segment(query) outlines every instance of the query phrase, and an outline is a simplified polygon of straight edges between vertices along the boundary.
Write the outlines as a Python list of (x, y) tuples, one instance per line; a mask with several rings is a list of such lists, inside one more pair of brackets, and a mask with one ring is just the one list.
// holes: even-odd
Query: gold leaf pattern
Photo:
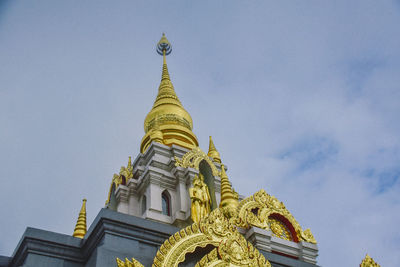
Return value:
[(272, 215), (279, 215), (286, 219), (291, 225), (295, 231), (296, 237), (292, 236), (292, 240), (301, 240), (315, 244), (316, 244), (316, 240), (312, 234), (310, 229), (303, 231), (299, 224), (290, 212), (286, 209), (285, 205), (276, 198), (268, 194), (262, 189), (254, 194), (254, 195), (244, 199), (239, 203), (238, 210), (238, 226), (246, 228), (253, 226), (268, 230), (272, 230), (270, 227), (272, 220), (278, 221)]
[(234, 225), (230, 223), (229, 219), (225, 217), (221, 210), (217, 208), (207, 217), (202, 219), (199, 226), (195, 223), (184, 229), (184, 235), (181, 234), (182, 230), (178, 232), (179, 234), (179, 241), (175, 234), (165, 241), (158, 251), (153, 263), (153, 267), (177, 267), (179, 263), (183, 262), (187, 253), (194, 252), (196, 248), (211, 245), (218, 249), (212, 251), (198, 262), (195, 266), (227, 266), (227, 263), (232, 264), (228, 266), (262, 266), (268, 267), (271, 266), (261, 253), (255, 248), (239, 233)]
[(117, 266), (120, 267), (144, 267), (140, 262), (133, 258), (132, 257), (132, 261), (129, 261), (129, 259), (125, 258), (125, 262), (121, 260), (118, 258), (116, 259), (117, 263)]
[(204, 160), (208, 163), (211, 168), (213, 176), (220, 176), (220, 173), (214, 164), (206, 153), (202, 151), (199, 147), (195, 147), (190, 151), (183, 156), (182, 159), (175, 157), (176, 162), (175, 165), (180, 167), (187, 168), (193, 168), (197, 170), (199, 170), (199, 166), (201, 161)]

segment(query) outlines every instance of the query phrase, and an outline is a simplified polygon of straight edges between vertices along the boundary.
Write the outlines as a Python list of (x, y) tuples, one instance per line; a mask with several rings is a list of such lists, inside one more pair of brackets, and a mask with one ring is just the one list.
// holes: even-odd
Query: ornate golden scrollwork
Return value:
[[(278, 214), (286, 219), (294, 229), (295, 233), (298, 236), (292, 238), (295, 240), (297, 239), (316, 244), (316, 241), (312, 234), (310, 229), (303, 231), (299, 224), (290, 212), (286, 209), (285, 205), (273, 196), (268, 195), (264, 190), (261, 190), (240, 202), (238, 209), (238, 215), (239, 219), (238, 226), (247, 228), (253, 226), (268, 230), (275, 230), (270, 228), (271, 223), (273, 223), (272, 218), (270, 221), (270, 216)], [(276, 235), (277, 227), (275, 232), (273, 231), (275, 235), (281, 238), (286, 235)]]
[[(191, 129), (191, 122), (184, 118), (180, 116), (173, 114), (162, 114), (154, 118), (145, 124), (145, 132), (147, 132), (151, 130), (152, 129), (157, 127), (157, 124), (161, 125), (167, 123), (175, 122), (176, 124), (181, 125), (189, 129)], [(156, 101), (158, 100), (160, 99), (156, 99)], [(170, 96), (167, 97), (171, 98)]]
[(229, 265), (229, 264), (220, 259), (219, 259), (217, 250), (216, 248), (202, 258), (195, 266), (196, 267), (215, 267), (213, 266), (224, 267)]
[(286, 226), (280, 221), (274, 218), (269, 218), (269, 226), (272, 232), (275, 236), (289, 241), (293, 241), (293, 239), (290, 232)]
[(133, 168), (131, 160), (131, 157), (129, 157), (128, 163), (126, 167), (125, 166), (121, 166), (121, 168), (119, 174), (114, 174), (112, 180), (109, 191), (107, 199), (105, 204), (107, 205), (109, 203), (111, 196), (113, 185), (115, 186), (115, 189), (121, 184), (123, 183), (123, 178), (125, 179), (125, 183), (127, 183), (132, 177), (133, 179)]
[[(217, 208), (206, 217), (201, 219), (199, 223), (195, 223), (181, 230), (173, 235), (165, 241), (158, 251), (153, 262), (153, 267), (178, 267), (179, 263), (184, 262), (186, 255), (193, 252), (200, 247), (205, 248), (208, 244), (215, 248), (201, 259), (195, 266), (200, 267), (229, 266), (260, 266), (271, 267), (270, 263), (266, 260), (262, 254), (238, 232), (237, 226), (248, 227), (253, 225), (267, 229), (272, 229), (275, 235), (282, 238), (289, 239), (290, 233), (283, 223), (274, 217), (270, 217), (271, 214), (278, 214), (286, 219), (292, 225), (299, 237), (308, 242), (313, 238), (310, 230), (303, 231), (293, 217), (286, 209), (282, 202), (278, 201), (275, 197), (268, 195), (263, 189), (252, 196), (241, 201), (238, 207), (237, 217), (233, 218), (226, 215), (221, 208)], [(122, 265), (118, 267), (127, 267), (130, 265)]]
[[(184, 155), (181, 161), (176, 157), (176, 166), (189, 167), (198, 169), (201, 161), (206, 160), (210, 165), (214, 174), (221, 176), (221, 200), (220, 207), (214, 210), (206, 216), (195, 219), (193, 224), (177, 232), (171, 236), (162, 244), (153, 261), (153, 267), (178, 267), (179, 263), (184, 262), (187, 254), (192, 253), (198, 248), (203, 248), (210, 245), (215, 248), (202, 258), (195, 266), (200, 267), (227, 266), (254, 266), (271, 267), (271, 265), (257, 249), (238, 232), (237, 227), (247, 228), (254, 226), (272, 231), (275, 236), (288, 240), (297, 241), (302, 240), (312, 243), (316, 242), (310, 230), (303, 230), (282, 202), (262, 190), (238, 203), (238, 197), (231, 186), (223, 165), (220, 173), (205, 153), (197, 147)], [(197, 177), (194, 180), (194, 188), (201, 189), (201, 178)], [(195, 194), (190, 192), (192, 200)]]
[(301, 233), (301, 237), (304, 241), (309, 242), (315, 244), (317, 243), (310, 229), (309, 228), (307, 229), (302, 232)]
[(183, 156), (182, 159), (175, 157), (176, 162), (175, 165), (180, 167), (187, 168), (193, 168), (197, 170), (199, 170), (199, 166), (201, 161), (204, 160), (208, 163), (211, 168), (213, 176), (220, 176), (220, 173), (216, 167), (207, 154), (200, 149), (199, 147), (195, 147), (190, 151)]
[[(211, 254), (202, 259), (196, 266), (223, 266), (227, 263), (231, 263), (231, 266), (270, 266), (268, 261), (249, 243), (245, 239), (237, 230), (235, 226), (227, 219), (219, 208), (211, 212), (209, 216), (201, 220), (199, 225), (195, 223), (188, 227), (176, 233), (167, 240), (163, 244), (158, 251), (153, 264), (154, 267), (177, 267), (179, 263), (184, 261), (186, 254), (195, 251), (196, 248), (211, 245), (217, 248), (217, 257), (214, 257), (215, 252), (212, 251)], [(211, 264), (210, 260), (214, 261)]]
[(260, 254), (258, 250), (251, 245), (240, 233), (236, 231), (230, 238), (224, 240), (218, 248), (218, 255), (223, 261), (235, 266), (271, 266), (269, 262)]
[(373, 260), (367, 253), (365, 257), (363, 260), (360, 265), (360, 267), (380, 267), (380, 265)]
[(222, 242), (219, 247), (214, 249), (209, 253), (202, 258), (194, 267), (229, 266), (236, 266), (241, 267), (248, 266), (271, 267), (271, 264), (261, 255), (257, 249), (253, 247), (250, 243), (246, 241), (244, 237), (238, 232), (234, 232), (234, 234), (227, 239)]
[(120, 177), (124, 176), (126, 180), (126, 182), (132, 178), (133, 178), (133, 168), (131, 160), (131, 157), (129, 157), (128, 163), (126, 167), (125, 166), (121, 166), (121, 168), (119, 174)]
[(132, 257), (132, 261), (128, 260), (130, 259), (125, 258), (125, 262), (121, 260), (118, 258), (116, 259), (117, 263), (117, 266), (120, 267), (144, 267), (140, 262), (133, 258)]
[(198, 247), (204, 247), (210, 244), (217, 246), (218, 243), (214, 241), (209, 239), (205, 234), (200, 231), (199, 227), (195, 222), (193, 224), (181, 230), (173, 235), (165, 241), (158, 251), (154, 259), (153, 264), (154, 267), (177, 267), (179, 263), (183, 262), (186, 254), (192, 252)]

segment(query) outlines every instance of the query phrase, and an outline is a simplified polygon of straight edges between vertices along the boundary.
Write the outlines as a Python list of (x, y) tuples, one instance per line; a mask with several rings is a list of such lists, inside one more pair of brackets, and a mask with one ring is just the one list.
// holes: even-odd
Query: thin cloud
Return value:
[(6, 215), (0, 223), (0, 229), (12, 229), (3, 233), (0, 242), (0, 255), (10, 255), (27, 225), (71, 235), (78, 214), (82, 197), (88, 198), (88, 214), (90, 223), (104, 203), (112, 176), (127, 159), (138, 154), (140, 141), (143, 136), (143, 121), (155, 98), (161, 72), (161, 59), (154, 51), (155, 44), (164, 30), (175, 49), (168, 60), (171, 77), (180, 100), (193, 117), (195, 132), (203, 149), (207, 150), (208, 138), (211, 134), (224, 162), (229, 168), (228, 175), (242, 195), (250, 195), (262, 188), (282, 200), (304, 228), (310, 227), (317, 240), (320, 251), (318, 263), (323, 266), (357, 266), (367, 252), (383, 266), (398, 266), (400, 234), (395, 227), (400, 223), (399, 177), (400, 145), (400, 125), (397, 118), (400, 113), (400, 51), (400, 12), (397, 2), (353, 1), (280, 3), (266, 2), (245, 4), (229, 1), (183, 4), (146, 3), (89, 1), (76, 6), (69, 2), (37, 1), (34, 7), (24, 0), (3, 6), (0, 33), (1, 43), (0, 88), (0, 153), (1, 167), (0, 208)]

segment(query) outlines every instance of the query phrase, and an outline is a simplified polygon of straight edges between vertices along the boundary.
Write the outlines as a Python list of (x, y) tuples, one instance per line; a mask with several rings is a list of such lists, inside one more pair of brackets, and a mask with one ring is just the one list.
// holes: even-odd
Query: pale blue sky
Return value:
[(400, 1), (167, 1), (20, 1), (0, 1), (0, 209), (3, 215), (0, 221), (0, 255), (11, 255), (27, 226), (68, 234), (72, 234), (83, 197), (87, 198), (89, 224), (104, 205), (112, 175), (125, 165), (129, 156), (137, 157), (143, 133), (143, 121), (155, 98), (160, 78), (162, 58), (155, 52), (155, 46), (164, 31), (174, 48), (168, 59), (169, 70), (178, 96), (193, 118), (195, 132), (203, 149), (207, 150), (209, 134), (213, 136), (234, 187), (243, 195), (250, 195), (262, 188), (282, 201), (305, 229), (310, 227), (317, 240), (320, 251), (318, 263), (323, 266), (357, 266), (367, 252), (383, 266), (398, 266), (400, 262), (400, 231), (400, 179)]

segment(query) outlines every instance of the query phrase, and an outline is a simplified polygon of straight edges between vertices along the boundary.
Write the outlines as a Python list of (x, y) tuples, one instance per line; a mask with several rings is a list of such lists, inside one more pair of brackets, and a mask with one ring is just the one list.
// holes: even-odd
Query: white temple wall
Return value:
[[(116, 191), (117, 205), (117, 211), (124, 213), (166, 223), (173, 224), (176, 220), (185, 221), (190, 217), (191, 209), (191, 202), (189, 194), (189, 189), (195, 176), (200, 172), (197, 169), (176, 167), (174, 157), (183, 158), (181, 157), (189, 151), (187, 149), (174, 145), (170, 147), (157, 143), (153, 142), (144, 154), (140, 154), (133, 160), (133, 168), (134, 178), (129, 180), (127, 186), (121, 184)], [(170, 216), (162, 214), (162, 193), (164, 190), (168, 191), (170, 198)], [(220, 203), (220, 179), (216, 176), (215, 186), (217, 205)], [(146, 211), (142, 212), (142, 203), (143, 195), (146, 195)], [(217, 164), (218, 170), (221, 166)]]

